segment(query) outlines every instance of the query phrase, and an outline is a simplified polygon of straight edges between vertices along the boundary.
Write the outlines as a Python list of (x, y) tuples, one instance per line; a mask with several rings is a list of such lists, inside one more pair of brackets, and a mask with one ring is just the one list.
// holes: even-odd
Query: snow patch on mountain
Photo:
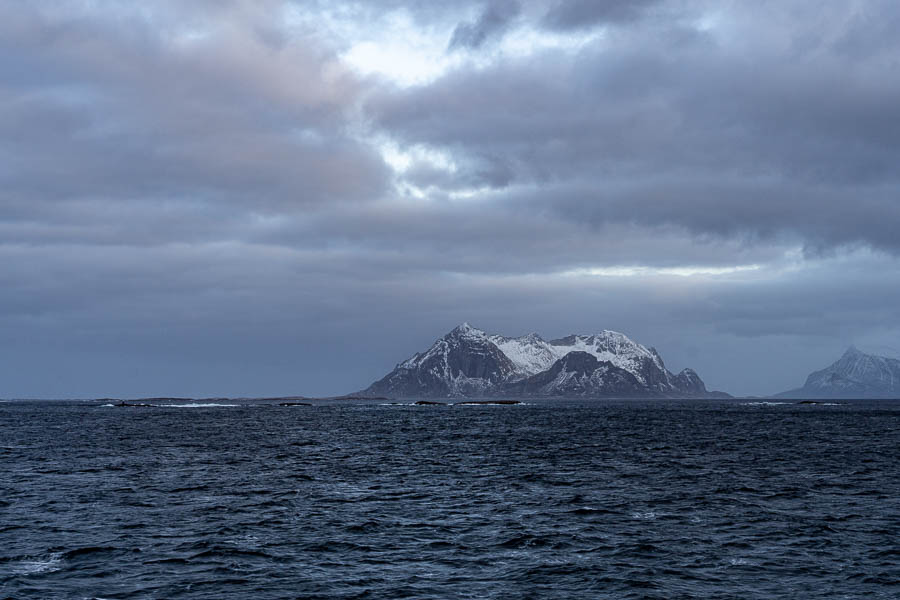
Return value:
[(632, 340), (622, 333), (604, 330), (597, 334), (591, 335), (573, 335), (548, 342), (535, 333), (513, 338), (496, 335), (487, 336), (515, 365), (516, 375), (522, 378), (530, 376), (550, 368), (555, 361), (574, 351), (585, 352), (592, 355), (602, 362), (609, 362), (615, 366), (632, 372), (642, 384), (647, 384), (646, 378), (641, 372), (644, 365), (649, 361), (661, 371), (666, 369), (657, 353)]
[(579, 335), (573, 335), (549, 342), (558, 359), (571, 351), (586, 352), (594, 356), (601, 362), (608, 362), (619, 368), (629, 371), (644, 385), (649, 383), (642, 372), (643, 368), (648, 362), (660, 370), (665, 372), (665, 367), (657, 353), (632, 340), (622, 333), (604, 330), (597, 334), (587, 336)]
[(548, 369), (560, 356), (556, 349), (535, 333), (515, 338), (510, 338), (498, 335), (492, 335), (488, 337), (513, 364), (518, 378), (523, 378)]

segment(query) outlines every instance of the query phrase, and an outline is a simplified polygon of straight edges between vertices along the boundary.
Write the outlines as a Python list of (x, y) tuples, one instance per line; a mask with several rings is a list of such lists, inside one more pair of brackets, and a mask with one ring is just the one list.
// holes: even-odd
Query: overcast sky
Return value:
[(535, 331), (547, 339), (611, 328), (659, 350), (671, 371), (690, 366), (713, 388), (739, 394), (770, 394), (801, 385), (808, 373), (837, 359), (848, 344), (892, 357), (900, 352), (900, 6), (895, 0), (797, 1), (582, 0), (154, 1), (0, 1), (0, 397), (195, 396), (326, 395), (359, 390), (463, 320), (490, 332), (517, 335)]

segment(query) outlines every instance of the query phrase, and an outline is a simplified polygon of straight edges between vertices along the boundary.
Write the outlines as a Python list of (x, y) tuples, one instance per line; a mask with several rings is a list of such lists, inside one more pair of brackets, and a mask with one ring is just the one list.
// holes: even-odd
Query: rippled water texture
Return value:
[(84, 403), (11, 402), (0, 405), (0, 597), (28, 598), (900, 598), (900, 403), (824, 406), (660, 401), (502, 406), (250, 406), (116, 408)]

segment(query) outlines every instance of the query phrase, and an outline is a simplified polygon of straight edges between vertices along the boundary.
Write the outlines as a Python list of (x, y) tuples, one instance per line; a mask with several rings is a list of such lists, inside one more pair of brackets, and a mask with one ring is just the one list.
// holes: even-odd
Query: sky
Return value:
[(548, 339), (611, 328), (659, 351), (671, 371), (693, 367), (711, 388), (739, 395), (765, 395), (800, 386), (809, 372), (835, 361), (849, 344), (886, 357), (900, 354), (900, 5), (892, 0), (807, 1), (651, 0), (420, 0), (240, 1), (7, 0), (0, 3), (0, 397), (78, 397), (334, 395), (361, 389), (462, 321), (505, 336), (536, 332)]

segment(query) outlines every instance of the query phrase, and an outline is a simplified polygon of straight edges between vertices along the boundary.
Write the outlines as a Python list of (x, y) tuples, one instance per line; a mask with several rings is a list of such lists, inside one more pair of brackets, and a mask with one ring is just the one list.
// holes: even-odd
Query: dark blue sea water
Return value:
[(12, 402), (0, 404), (0, 597), (19, 598), (766, 598), (900, 598), (900, 403), (850, 403), (840, 406), (721, 402), (596, 402), (509, 406), (432, 407), (360, 405), (116, 408), (93, 403)]

